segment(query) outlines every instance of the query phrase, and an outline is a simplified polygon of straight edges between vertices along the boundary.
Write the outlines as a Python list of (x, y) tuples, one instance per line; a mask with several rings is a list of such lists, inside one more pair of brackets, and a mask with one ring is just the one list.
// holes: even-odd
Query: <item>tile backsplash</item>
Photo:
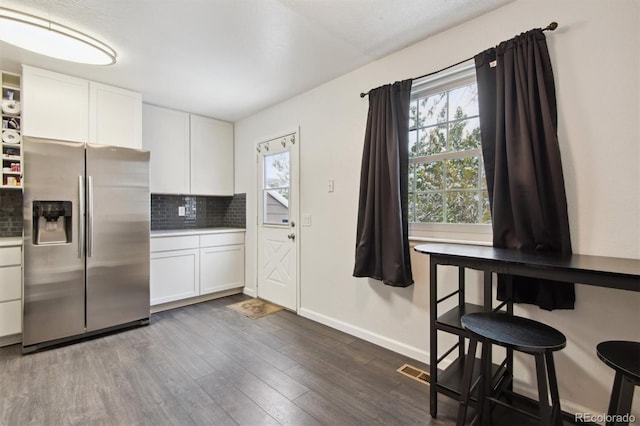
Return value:
[(23, 218), (22, 205), (22, 191), (11, 189), (0, 189), (0, 237), (21, 237), (22, 235)]
[[(231, 196), (221, 197), (151, 194), (151, 230), (200, 228), (211, 227), (223, 227), (246, 228), (246, 193)], [(22, 213), (22, 206), (23, 202), (22, 191), (10, 189), (0, 189), (0, 237), (21, 237), (23, 224)], [(185, 206), (185, 217), (178, 216), (178, 206)]]
[[(183, 195), (151, 194), (151, 230), (186, 229), (212, 227), (229, 227), (246, 228), (246, 194), (237, 194), (233, 196), (221, 197)], [(185, 216), (179, 216), (178, 212), (181, 206), (185, 206)]]

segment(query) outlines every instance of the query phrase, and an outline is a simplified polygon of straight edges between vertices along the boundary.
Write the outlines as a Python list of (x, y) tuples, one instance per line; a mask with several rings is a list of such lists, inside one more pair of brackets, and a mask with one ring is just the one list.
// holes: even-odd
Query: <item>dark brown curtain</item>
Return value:
[(412, 79), (372, 89), (369, 93), (369, 108), (362, 161), (356, 246), (354, 276), (359, 277), (371, 277), (391, 286), (406, 287), (413, 283), (409, 251), (408, 228), (408, 137), (409, 107)]
[[(491, 207), (493, 230), (493, 246), (521, 250), (571, 254), (571, 248), (564, 182), (557, 136), (557, 111), (553, 73), (544, 33), (537, 28), (475, 56), (481, 126), (482, 148)], [(544, 309), (573, 309), (575, 299), (574, 284), (513, 276), (513, 298), (515, 302), (536, 304)], [(506, 293), (506, 277), (499, 277), (498, 298), (504, 301)]]

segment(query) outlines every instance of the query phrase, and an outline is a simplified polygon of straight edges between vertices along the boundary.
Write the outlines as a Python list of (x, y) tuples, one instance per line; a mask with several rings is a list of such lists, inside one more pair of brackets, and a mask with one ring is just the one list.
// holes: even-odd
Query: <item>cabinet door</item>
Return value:
[(199, 261), (199, 249), (171, 251), (156, 253), (151, 253), (150, 268), (150, 305), (155, 305), (169, 302), (191, 297), (198, 296), (199, 292), (199, 280), (200, 276)]
[(138, 149), (142, 149), (142, 97), (139, 93), (98, 83), (90, 82), (89, 87), (89, 142), (98, 144), (119, 146)]
[(191, 115), (191, 193), (199, 195), (233, 195), (234, 187), (234, 165), (233, 124), (201, 116)]
[(142, 111), (142, 145), (144, 149), (151, 151), (150, 162), (150, 189), (152, 193), (177, 194), (190, 194), (190, 169), (189, 114), (164, 108), (143, 104)]
[(22, 284), (21, 251), (20, 247), (5, 247), (0, 249), (0, 337), (20, 333), (22, 332)]
[(0, 336), (5, 336), (20, 333), (22, 330), (22, 304), (21, 300), (17, 300), (13, 301), (0, 303)]
[(21, 266), (12, 266), (8, 267), (0, 267), (0, 302), (21, 299), (22, 295)]
[(201, 264), (200, 287), (200, 293), (201, 295), (244, 286), (244, 245), (233, 245), (204, 248), (200, 249)]
[(89, 81), (24, 65), (23, 65), (22, 88), (22, 127), (24, 135), (53, 139), (83, 142), (88, 141), (89, 116), (88, 112), (89, 98)]

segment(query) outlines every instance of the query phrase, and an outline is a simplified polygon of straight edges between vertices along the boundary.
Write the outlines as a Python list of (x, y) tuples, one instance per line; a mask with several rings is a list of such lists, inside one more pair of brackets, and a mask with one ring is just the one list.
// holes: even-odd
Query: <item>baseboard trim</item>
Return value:
[(299, 315), (362, 339), (380, 346), (424, 363), (429, 363), (429, 353), (425, 351), (415, 347), (352, 325), (302, 307), (299, 311)]
[(151, 314), (160, 312), (189, 305), (207, 301), (216, 299), (228, 296), (242, 293), (243, 289), (241, 288), (236, 288), (234, 289), (226, 290), (202, 296), (195, 297), (157, 305), (151, 306), (150, 310)]
[(10, 335), (0, 337), (0, 347), (2, 347), (7, 346), (23, 342), (22, 341), (22, 333), (19, 333)]
[(257, 297), (257, 293), (255, 289), (251, 289), (251, 288), (244, 287), (243, 292), (245, 294), (251, 297)]

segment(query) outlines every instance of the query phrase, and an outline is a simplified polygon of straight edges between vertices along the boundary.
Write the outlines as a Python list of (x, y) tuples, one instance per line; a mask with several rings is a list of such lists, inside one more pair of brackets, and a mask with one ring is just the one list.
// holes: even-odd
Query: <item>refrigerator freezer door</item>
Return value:
[[(84, 222), (82, 205), (83, 190), (82, 186), (84, 171), (84, 144), (24, 137), (24, 197), (23, 201), (24, 257), (23, 347), (39, 343), (80, 334), (85, 331), (85, 259), (83, 253), (82, 229)], [(40, 244), (33, 231), (39, 226), (62, 227), (61, 221), (46, 221), (41, 217), (34, 222), (34, 201), (46, 202), (50, 205), (71, 202), (71, 223), (64, 238), (56, 243)]]
[(87, 144), (87, 295), (86, 301), (87, 331), (97, 330), (148, 318), (150, 313), (149, 302), (150, 225), (149, 152), (118, 147)]

